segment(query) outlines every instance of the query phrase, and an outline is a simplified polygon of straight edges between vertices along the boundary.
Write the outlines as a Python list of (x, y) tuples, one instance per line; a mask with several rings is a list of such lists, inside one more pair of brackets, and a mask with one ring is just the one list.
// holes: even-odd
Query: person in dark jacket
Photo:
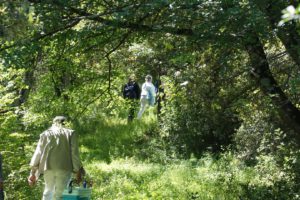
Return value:
[(2, 165), (2, 156), (0, 153), (0, 200), (4, 200), (4, 196), (3, 185), (3, 180)]
[(128, 122), (130, 122), (133, 120), (136, 107), (136, 100), (138, 100), (140, 99), (140, 95), (141, 91), (139, 86), (137, 82), (135, 80), (135, 76), (133, 75), (132, 74), (129, 78), (128, 83), (125, 84), (122, 89), (123, 97), (128, 100), (129, 111), (128, 118)]

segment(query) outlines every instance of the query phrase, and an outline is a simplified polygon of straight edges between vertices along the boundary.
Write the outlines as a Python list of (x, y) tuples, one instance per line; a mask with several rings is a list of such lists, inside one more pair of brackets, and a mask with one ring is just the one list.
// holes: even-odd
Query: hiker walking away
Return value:
[(155, 87), (152, 83), (152, 76), (148, 75), (145, 78), (145, 82), (142, 86), (141, 98), (140, 101), (141, 105), (137, 118), (140, 119), (145, 110), (147, 105), (152, 106), (154, 106), (155, 102), (156, 93), (155, 92)]
[(0, 153), (0, 200), (4, 200), (4, 196), (3, 183), (3, 179), (2, 164), (2, 156)]
[(128, 83), (126, 83), (123, 87), (123, 95), (124, 99), (127, 99), (128, 101), (129, 110), (128, 119), (129, 122), (133, 120), (136, 107), (136, 100), (140, 99), (140, 95), (141, 91), (139, 86), (137, 82), (135, 80), (135, 76), (133, 75), (132, 74), (129, 78)]
[(35, 151), (30, 163), (31, 170), (28, 179), (29, 186), (33, 186), (36, 182), (40, 174), (44, 174), (45, 187), (42, 200), (61, 199), (62, 194), (64, 190), (68, 184), (72, 176), (72, 172), (76, 173), (77, 182), (81, 181), (81, 178), (84, 174), (84, 170), (81, 163), (79, 155), (79, 149), (78, 144), (77, 137), (74, 131), (70, 129), (64, 127), (66, 119), (64, 116), (58, 116), (53, 119), (53, 125), (41, 134)]

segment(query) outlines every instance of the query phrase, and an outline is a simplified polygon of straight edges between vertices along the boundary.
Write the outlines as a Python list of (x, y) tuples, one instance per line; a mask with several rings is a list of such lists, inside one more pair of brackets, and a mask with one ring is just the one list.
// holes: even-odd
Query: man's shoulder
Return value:
[(50, 135), (54, 133), (61, 132), (61, 131), (64, 132), (69, 133), (73, 133), (74, 131), (75, 130), (68, 128), (63, 127), (56, 129), (50, 128), (46, 130), (40, 134), (41, 137)]
[(65, 128), (62, 128), (64, 132), (72, 133), (76, 132), (72, 129), (68, 128), (63, 127)]
[(152, 84), (154, 83), (145, 82), (147, 83), (143, 83), (148, 87), (152, 87), (150, 88), (154, 87), (154, 88), (156, 87)]
[(40, 134), (40, 137), (46, 136), (46, 135), (50, 134), (51, 130), (50, 132), (50, 128), (44, 131)]

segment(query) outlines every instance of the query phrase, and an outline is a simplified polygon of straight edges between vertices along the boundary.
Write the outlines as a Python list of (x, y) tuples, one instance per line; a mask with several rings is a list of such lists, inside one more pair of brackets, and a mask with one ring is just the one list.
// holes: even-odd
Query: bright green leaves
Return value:
[(279, 23), (278, 25), (281, 26), (285, 24), (283, 23), (286, 23), (291, 20), (294, 20), (299, 21), (300, 17), (300, 7), (299, 5), (296, 9), (294, 6), (291, 5), (289, 6), (281, 12), (284, 14), (282, 15), (282, 19)]
[(21, 88), (25, 88), (27, 86), (23, 85), (22, 79), (23, 73), (24, 75), (24, 70), (20, 69), (14, 69), (12, 68), (4, 69), (2, 65), (2, 67), (0, 67), (1, 74), (0, 72), (0, 103), (0, 109), (1, 111), (10, 110), (11, 105), (12, 106), (19, 96), (18, 92)]

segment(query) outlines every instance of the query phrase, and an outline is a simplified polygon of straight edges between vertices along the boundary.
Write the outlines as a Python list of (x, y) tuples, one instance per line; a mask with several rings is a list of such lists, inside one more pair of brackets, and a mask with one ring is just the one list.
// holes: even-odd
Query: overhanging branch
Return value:
[(162, 32), (169, 33), (177, 35), (190, 36), (195, 36), (196, 34), (192, 29), (182, 28), (176, 28), (168, 26), (153, 25), (149, 25), (141, 24), (143, 22), (140, 20), (136, 23), (124, 21), (120, 21), (111, 19), (107, 19), (103, 18), (103, 14), (93, 14), (83, 10), (71, 7), (63, 7), (58, 1), (54, 1), (55, 4), (59, 6), (63, 9), (66, 9), (71, 12), (78, 15), (78, 19), (83, 19), (96, 21), (108, 26), (113, 26), (113, 27), (129, 29), (136, 31), (157, 32)]
[(56, 29), (44, 34), (38, 36), (30, 39), (22, 40), (14, 44), (5, 46), (0, 48), (0, 52), (11, 48), (19, 46), (28, 44), (34, 42), (36, 42), (45, 38), (48, 37), (52, 36), (60, 32), (64, 31), (73, 27), (77, 25), (81, 20), (82, 19), (73, 19), (70, 23), (63, 27)]

